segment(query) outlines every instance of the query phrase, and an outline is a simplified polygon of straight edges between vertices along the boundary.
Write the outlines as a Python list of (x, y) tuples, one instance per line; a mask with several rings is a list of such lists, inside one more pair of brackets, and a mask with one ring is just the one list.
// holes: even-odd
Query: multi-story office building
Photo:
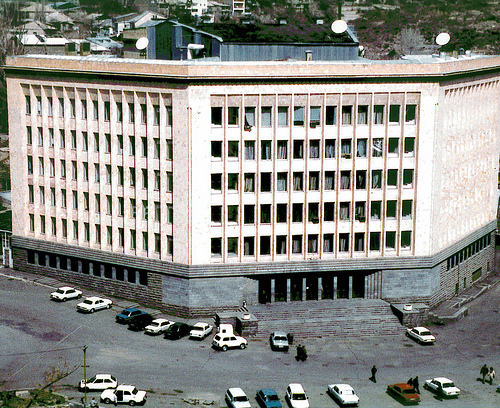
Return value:
[(8, 59), (7, 73), (12, 174), (13, 242), (15, 268), (38, 272), (185, 313), (196, 313), (248, 303), (349, 298), (382, 298), (391, 302), (424, 301), (433, 306), (485, 277), (493, 267), (497, 199), (500, 57), (423, 58), (403, 61), (321, 62), (307, 61), (228, 63), (209, 61), (154, 61), (69, 57), (29, 56)]

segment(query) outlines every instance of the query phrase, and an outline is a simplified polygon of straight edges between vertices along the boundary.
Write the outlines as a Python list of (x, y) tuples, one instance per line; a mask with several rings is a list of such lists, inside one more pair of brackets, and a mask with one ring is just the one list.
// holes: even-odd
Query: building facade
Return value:
[(366, 61), (331, 63), (309, 61), (245, 63), (238, 64), (202, 61), (155, 61), (68, 57), (26, 56), (9, 58), (6, 69), (7, 74), (12, 175), (13, 249), (15, 267), (48, 275), (157, 306), (174, 313), (195, 315), (255, 303), (351, 298), (381, 298), (391, 302), (424, 301), (432, 306), (462, 291), (489, 274), (493, 266), (497, 197), (500, 57), (468, 57), (375, 63)]

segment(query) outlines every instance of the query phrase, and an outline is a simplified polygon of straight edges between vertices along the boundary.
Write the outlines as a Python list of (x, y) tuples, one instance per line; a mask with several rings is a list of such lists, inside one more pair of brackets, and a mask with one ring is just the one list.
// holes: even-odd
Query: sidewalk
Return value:
[(443, 302), (429, 313), (429, 317), (432, 322), (436, 324), (446, 324), (460, 319), (468, 315), (468, 308), (464, 305), (472, 301), (500, 282), (500, 273), (496, 272), (491, 272), (488, 276), (481, 281), (464, 292), (450, 299)]

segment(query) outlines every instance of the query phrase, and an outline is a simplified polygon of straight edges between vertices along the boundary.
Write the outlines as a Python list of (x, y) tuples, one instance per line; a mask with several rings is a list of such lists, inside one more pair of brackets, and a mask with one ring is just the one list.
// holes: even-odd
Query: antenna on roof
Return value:
[(436, 42), (439, 46), (443, 46), (447, 44), (450, 40), (450, 35), (444, 31), (437, 36), (435, 40)]
[(331, 28), (334, 33), (339, 34), (344, 33), (347, 29), (348, 28), (347, 23), (343, 20), (336, 20), (331, 24)]

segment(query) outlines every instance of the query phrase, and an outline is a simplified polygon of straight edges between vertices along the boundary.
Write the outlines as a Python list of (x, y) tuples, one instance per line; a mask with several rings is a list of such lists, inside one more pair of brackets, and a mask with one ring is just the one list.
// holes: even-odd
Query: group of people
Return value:
[(491, 386), (492, 384), (496, 374), (492, 366), (488, 370), (488, 368), (486, 364), (484, 364), (481, 369), (480, 372), (481, 377), (482, 375), (482, 380), (483, 384), (488, 381)]
[(419, 380), (417, 375), (415, 378), (410, 378), (407, 382), (407, 384), (413, 387), (416, 392), (416, 393), (420, 394), (419, 385)]
[(306, 349), (304, 345), (300, 344), (297, 347), (296, 361), (305, 361), (307, 358), (308, 357)]

